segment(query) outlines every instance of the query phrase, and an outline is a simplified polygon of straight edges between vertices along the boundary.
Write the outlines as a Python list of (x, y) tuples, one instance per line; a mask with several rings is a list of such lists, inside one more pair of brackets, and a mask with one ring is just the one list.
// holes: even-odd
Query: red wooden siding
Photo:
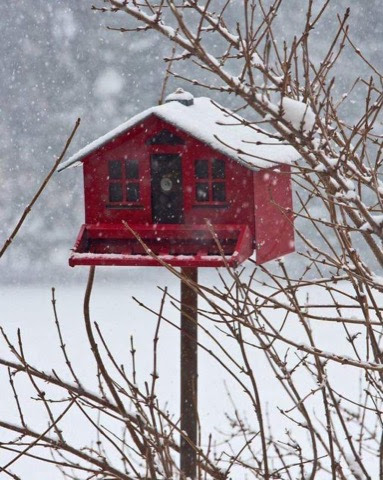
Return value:
[[(105, 224), (116, 223), (121, 224), (123, 219), (132, 225), (152, 225), (150, 159), (152, 154), (181, 154), (182, 168), (184, 200), (184, 223), (188, 225), (206, 224), (207, 219), (213, 224), (246, 224), (254, 232), (254, 210), (252, 172), (231, 159), (226, 158), (200, 142), (155, 117), (150, 117), (142, 124), (135, 127), (88, 158), (84, 163), (85, 207), (87, 224)], [(108, 166), (108, 161), (125, 158), (139, 160), (140, 194), (140, 200), (134, 208), (110, 208), (108, 198), (109, 193)], [(195, 160), (200, 159), (212, 160), (216, 158), (225, 159), (226, 189), (226, 202), (215, 205), (202, 204), (196, 201)], [(185, 145), (147, 145), (146, 141), (160, 131), (165, 128), (185, 140)]]
[(290, 167), (283, 166), (277, 169), (255, 172), (254, 177), (255, 221), (256, 253), (256, 263), (261, 264), (294, 251), (294, 235)]
[[(193, 137), (152, 115), (84, 159), (85, 223), (79, 234), (69, 265), (129, 265), (158, 266), (164, 261), (174, 266), (236, 266), (251, 256), (255, 248), (257, 253), (256, 261), (260, 264), (294, 251), (294, 238), (290, 170), (287, 166), (254, 172), (228, 157), (222, 155)], [(182, 213), (176, 216), (163, 216), (160, 205), (156, 203), (154, 211), (157, 222), (153, 222), (152, 193), (164, 179), (178, 182), (180, 176), (173, 177), (157, 163), (151, 163), (152, 155), (173, 155), (175, 170), (179, 171), (178, 155), (181, 161), (182, 191), (178, 189), (173, 206), (183, 205)], [(123, 169), (125, 160), (138, 161), (138, 178), (110, 178), (110, 161), (120, 161)], [(139, 198), (129, 199), (124, 193), (121, 203), (117, 195), (111, 200), (109, 193), (109, 184), (118, 185), (112, 189), (119, 194), (119, 186), (124, 189), (128, 181), (139, 186)], [(195, 164), (199, 160), (208, 161), (209, 175), (202, 178), (196, 178)], [(212, 164), (216, 158), (225, 164), (225, 179), (213, 174)], [(196, 197), (196, 186), (199, 182), (210, 192), (209, 202)], [(149, 256), (132, 231), (136, 233), (158, 258)], [(157, 135), (165, 144), (151, 144), (148, 140)], [(172, 145), (172, 134), (182, 139)], [(213, 190), (222, 192), (212, 199)], [(154, 178), (157, 183), (152, 183), (152, 172), (158, 173)], [(123, 222), (127, 223), (133, 231), (129, 230)], [(224, 187), (226, 197), (221, 196)], [(163, 134), (164, 129), (171, 133)]]

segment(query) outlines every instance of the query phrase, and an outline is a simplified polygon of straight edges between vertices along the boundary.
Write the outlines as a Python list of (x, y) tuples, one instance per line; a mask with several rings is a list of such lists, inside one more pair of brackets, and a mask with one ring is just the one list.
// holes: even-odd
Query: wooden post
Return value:
[[(180, 405), (181, 421), (180, 425), (182, 430), (188, 437), (193, 444), (197, 446), (198, 401), (197, 380), (198, 374), (197, 351), (197, 333), (198, 329), (197, 306), (197, 293), (190, 288), (186, 283), (181, 281), (181, 332), (180, 359), (181, 401)], [(180, 457), (180, 468), (184, 478), (196, 479), (197, 465), (197, 458), (195, 449), (191, 446), (189, 442), (181, 436)], [(192, 281), (197, 283), (198, 279), (198, 272), (197, 268), (187, 267), (181, 268), (181, 274)]]

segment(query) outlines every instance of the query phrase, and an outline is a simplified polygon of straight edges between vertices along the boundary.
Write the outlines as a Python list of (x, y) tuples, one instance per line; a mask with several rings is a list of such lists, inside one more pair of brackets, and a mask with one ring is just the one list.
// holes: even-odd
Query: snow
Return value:
[(260, 56), (255, 52), (252, 56), (251, 59), (251, 63), (255, 66), (264, 67), (264, 63)]
[(376, 285), (383, 286), (383, 277), (378, 275), (373, 274), (371, 277), (372, 277), (372, 280)]
[(298, 159), (299, 155), (294, 148), (268, 136), (266, 132), (262, 132), (253, 128), (240, 116), (222, 107), (207, 97), (194, 98), (194, 105), (186, 106), (177, 101), (173, 101), (147, 109), (86, 146), (61, 165), (60, 171), (83, 160), (92, 153), (123, 134), (137, 124), (141, 123), (152, 115), (156, 116), (206, 144), (222, 154), (230, 157), (249, 168), (256, 170), (263, 168), (269, 168), (282, 163), (289, 164)]
[(117, 95), (121, 92), (124, 86), (124, 80), (120, 74), (116, 70), (112, 68), (108, 68), (101, 73), (97, 78), (94, 85), (94, 92), (96, 96), (100, 98)]
[[(71, 258), (75, 260), (80, 260), (84, 258), (91, 260), (107, 259), (110, 260), (123, 260), (127, 259), (144, 260), (148, 259), (148, 255), (142, 255), (138, 254), (132, 255), (125, 254), (103, 253), (90, 253), (72, 253)], [(166, 254), (164, 255), (156, 255), (162, 260), (168, 262), (176, 259), (179, 260), (189, 260), (195, 257), (191, 255), (172, 255)], [(198, 258), (209, 260), (222, 260), (222, 255), (202, 255)], [(240, 254), (238, 252), (234, 252), (232, 256), (236, 256)]]
[(56, 13), (56, 21), (53, 27), (53, 35), (60, 40), (64, 42), (68, 40), (72, 40), (76, 35), (77, 27), (73, 12), (68, 9), (59, 8)]
[(128, 48), (129, 52), (142, 55), (144, 51), (154, 47), (155, 45), (155, 41), (153, 38), (143, 37), (138, 37), (138, 41), (136, 38), (133, 42), (133, 40), (129, 43)]
[[(153, 367), (153, 338), (157, 323), (157, 316), (139, 307), (132, 297), (136, 297), (154, 311), (160, 308), (163, 288), (168, 287), (170, 295), (179, 298), (179, 280), (164, 269), (138, 269), (130, 268), (125, 270), (124, 281), (115, 276), (115, 269), (107, 269), (107, 276), (102, 280), (97, 273), (91, 303), (91, 319), (98, 323), (118, 362), (125, 363), (127, 372), (131, 371), (129, 337), (133, 334), (136, 351), (137, 384), (140, 388), (149, 377)], [(20, 326), (26, 354), (32, 364), (48, 372), (53, 369), (61, 378), (69, 378), (57, 341), (51, 305), (49, 287), (19, 287), (4, 287), (0, 293), (0, 306), (2, 313), (2, 325), (11, 338), (16, 339), (16, 331)], [(207, 353), (209, 349), (219, 354), (219, 348), (205, 332), (205, 327), (234, 357), (239, 358), (234, 345), (212, 321), (201, 316), (200, 342), (206, 349), (199, 349), (199, 399), (200, 417), (203, 427), (203, 445), (206, 449), (210, 432), (218, 443), (231, 429), (227, 415), (233, 415), (233, 403), (241, 414), (256, 424), (252, 404), (226, 371)], [(89, 348), (82, 319), (82, 302), (85, 289), (84, 285), (60, 286), (56, 289), (57, 306), (65, 343), (73, 364), (85, 387), (93, 391), (97, 391), (96, 367)], [(175, 327), (163, 321), (160, 330), (157, 361), (159, 375), (157, 394), (160, 404), (177, 416), (179, 405), (179, 333), (177, 329), (179, 312), (168, 300), (165, 304), (163, 315), (175, 323)], [(275, 379), (262, 350), (253, 349), (251, 357), (252, 365), (256, 372), (263, 404), (268, 405), (269, 417), (275, 438), (286, 441), (285, 430), (290, 425), (280, 413), (291, 408), (291, 403)], [(326, 354), (330, 351), (346, 358), (353, 353), (350, 343), (345, 338), (341, 324), (314, 322), (312, 326), (318, 347)], [(329, 362), (327, 370), (337, 392), (354, 399), (359, 383), (359, 369)], [(60, 423), (70, 441), (80, 446), (96, 436), (90, 426), (75, 411)], [(15, 379), (31, 427), (38, 426), (46, 427), (44, 409), (28, 397), (35, 396), (20, 373)], [(15, 472), (30, 480), (45, 478), (59, 478), (53, 467), (40, 463), (36, 464), (26, 458), (15, 466)], [(2, 417), (6, 420), (15, 420), (17, 416), (12, 394), (8, 385), (6, 372), (2, 372)], [(289, 319), (283, 334), (303, 346), (307, 346), (307, 339), (298, 320)], [(313, 286), (300, 293), (302, 299), (308, 294), (316, 303), (327, 305), (328, 299), (321, 288)], [(219, 286), (218, 274), (212, 269), (201, 269), (200, 280), (203, 285)], [(295, 378), (303, 396), (314, 388), (310, 377), (297, 372)], [(320, 411), (321, 399), (313, 394), (304, 404), (311, 411)], [(271, 316), (275, 325), (284, 319), (284, 312), (273, 309)], [(358, 468), (350, 455), (347, 459), (351, 470), (357, 472)], [(11, 359), (11, 353), (1, 344), (1, 355)], [(374, 461), (366, 455), (365, 464), (373, 470)], [(271, 292), (264, 287), (259, 287), (258, 291), (263, 297)], [(244, 478), (240, 471), (234, 471), (231, 478)], [(359, 331), (362, 327), (350, 326), (351, 334)], [(291, 371), (296, 360), (289, 360), (288, 367)], [(383, 297), (377, 294), (376, 299), (381, 305)], [(303, 431), (301, 439), (303, 445), (306, 437)], [(363, 359), (363, 346), (360, 342), (360, 352)], [(335, 313), (328, 308), (329, 317)], [(293, 436), (300, 438), (297, 429)], [(338, 284), (340, 292), (345, 287)], [(3, 462), (7, 456), (3, 452)], [(326, 477), (318, 476), (318, 480)]]
[(344, 199), (349, 200), (353, 200), (357, 199), (358, 195), (357, 194), (354, 190), (347, 190), (345, 194), (343, 196)]
[(310, 131), (313, 129), (315, 122), (315, 115), (311, 108), (308, 104), (286, 97), (284, 97), (281, 102), (282, 107), (284, 112), (283, 114), (283, 118), (290, 123), (291, 123), (294, 128), (298, 130), (302, 129), (303, 124), (303, 131)]
[(351, 471), (354, 475), (357, 480), (361, 480), (366, 477), (362, 469), (353, 456), (349, 455), (346, 455), (346, 459)]
[(192, 104), (194, 100), (194, 96), (189, 92), (183, 90), (182, 88), (178, 88), (176, 91), (168, 95), (165, 99), (165, 103), (167, 103), (173, 101), (181, 101), (192, 102)]
[(321, 163), (319, 164), (313, 169), (317, 172), (324, 173), (322, 172), (327, 172), (328, 169), (327, 168), (324, 164)]
[(171, 39), (175, 38), (177, 36), (176, 31), (175, 29), (169, 26), (165, 25), (162, 22), (161, 25), (161, 30)]
[[(383, 215), (371, 215), (372, 220), (381, 228), (383, 225)], [(366, 222), (360, 226), (359, 229), (361, 231), (367, 231), (371, 232), (372, 230), (371, 224), (368, 222)]]
[[(326, 161), (331, 168), (336, 168), (337, 164), (338, 166), (339, 158), (333, 158), (325, 155)], [(351, 183), (353, 187), (353, 183), (351, 181)]]

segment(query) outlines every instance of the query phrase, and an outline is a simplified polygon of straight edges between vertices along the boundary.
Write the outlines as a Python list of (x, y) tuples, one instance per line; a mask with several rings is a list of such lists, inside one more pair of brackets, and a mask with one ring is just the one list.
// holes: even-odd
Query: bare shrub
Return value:
[[(236, 97), (240, 108), (244, 109), (252, 127), (295, 147), (302, 159), (292, 167), (296, 196), (295, 211), (299, 249), (295, 261), (222, 272), (219, 285), (192, 285), (200, 297), (199, 314), (205, 341), (199, 347), (216, 360), (251, 406), (245, 416), (235, 404), (227, 416), (227, 434), (212, 432), (197, 445), (199, 478), (314, 479), (383, 478), (382, 439), (382, 355), (381, 351), (383, 278), (379, 275), (383, 264), (383, 232), (381, 167), (382, 159), (381, 113), (382, 99), (382, 74), (354, 43), (348, 25), (349, 11), (338, 17), (338, 28), (328, 34), (328, 48), (319, 59), (312, 57), (313, 31), (321, 27), (329, 3), (308, 1), (304, 27), (291, 39), (282, 39), (278, 15), (287, 2), (255, 0), (228, 2), (187, 0), (129, 1), (105, 0), (92, 8), (106, 15), (119, 12), (113, 31), (137, 35), (153, 30), (168, 38), (173, 50), (168, 74), (209, 93), (219, 92)], [(16, 346), (2, 333), (16, 361), (0, 360), (7, 369), (20, 416), (17, 424), (0, 422), (1, 427), (19, 435), (0, 446), (16, 454), (2, 469), (12, 477), (12, 464), (24, 455), (34, 455), (55, 463), (70, 478), (179, 478), (177, 458), (179, 432), (178, 419), (164, 410), (155, 393), (158, 372), (154, 361), (151, 379), (142, 388), (136, 384), (134, 372), (128, 374), (108, 347), (98, 326), (93, 324), (88, 311), (94, 272), (91, 268), (84, 304), (84, 314), (89, 342), (98, 367), (99, 393), (90, 393), (77, 376), (60, 335), (61, 348), (72, 377), (72, 382), (34, 368), (23, 353), (21, 335)], [(28, 376), (51, 424), (45, 431), (30, 430), (12, 380), (18, 371)], [(73, 448), (60, 429), (61, 418), (77, 408), (97, 432), (97, 442), (80, 450)], [(340, 93), (333, 71), (342, 67), (342, 52), (347, 47), (368, 73), (364, 79), (356, 75), (347, 92)], [(59, 412), (41, 382), (63, 393)], [(276, 390), (275, 402), (266, 404), (263, 393), (267, 388)], [(354, 94), (359, 106), (358, 118), (349, 119)], [(182, 74), (184, 63), (194, 64), (193, 78)], [(156, 313), (159, 322), (173, 322), (162, 309)], [(164, 290), (162, 299), (177, 306), (179, 301)], [(357, 388), (344, 387), (344, 380), (352, 379)], [(53, 452), (53, 460), (45, 454), (46, 447)], [(39, 456), (33, 453), (36, 447), (43, 447)], [(244, 121), (234, 115), (232, 122)]]

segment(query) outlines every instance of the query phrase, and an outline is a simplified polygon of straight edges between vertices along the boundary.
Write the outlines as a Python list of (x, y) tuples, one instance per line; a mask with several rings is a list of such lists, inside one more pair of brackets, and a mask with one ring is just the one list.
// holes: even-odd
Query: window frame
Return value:
[[(107, 208), (138, 208), (142, 207), (141, 201), (142, 199), (142, 194), (140, 186), (140, 161), (134, 158), (120, 158), (118, 159), (110, 159), (107, 163), (107, 178), (108, 182), (107, 197), (108, 199), (107, 204)], [(121, 200), (111, 200), (111, 190), (114, 185), (119, 185), (121, 193)], [(128, 200), (129, 188), (132, 184), (133, 190), (137, 189), (137, 200)], [(129, 163), (137, 165), (133, 169), (133, 176), (129, 175)], [(112, 174), (113, 170), (118, 172), (120, 176), (118, 177)], [(118, 168), (115, 167), (119, 164)]]
[[(194, 180), (193, 203), (193, 207), (224, 207), (228, 206), (227, 191), (227, 164), (226, 160), (220, 157), (216, 157), (212, 158), (196, 158), (194, 162)], [(219, 184), (224, 185), (223, 191), (224, 193), (224, 200), (213, 200), (214, 190), (214, 184)], [(208, 200), (198, 200), (197, 196), (198, 194), (198, 185), (200, 184), (207, 185), (208, 196)], [(201, 165), (201, 162), (207, 162), (207, 177), (201, 177), (197, 176), (197, 164)], [(214, 176), (215, 168), (215, 162), (221, 162), (221, 168), (218, 168), (218, 171), (222, 171), (222, 165), (223, 167), (223, 176)]]

